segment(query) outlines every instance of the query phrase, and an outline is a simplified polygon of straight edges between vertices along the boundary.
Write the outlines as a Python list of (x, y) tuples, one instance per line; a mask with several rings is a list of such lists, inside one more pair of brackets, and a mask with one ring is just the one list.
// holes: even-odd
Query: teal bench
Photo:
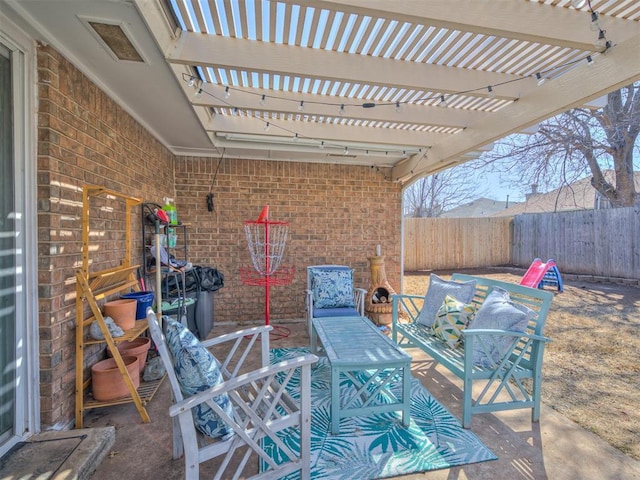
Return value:
[[(392, 339), (401, 346), (419, 348), (463, 381), (462, 427), (470, 428), (473, 414), (528, 408), (532, 409), (532, 421), (539, 421), (543, 356), (545, 344), (551, 340), (543, 335), (544, 325), (554, 295), (550, 292), (486, 278), (456, 273), (452, 275), (451, 280), (463, 281), (476, 280), (476, 290), (473, 302), (476, 307), (480, 306), (492, 288), (496, 286), (508, 291), (513, 301), (527, 306), (536, 313), (524, 333), (496, 330), (463, 330), (464, 346), (453, 349), (430, 334), (430, 328), (416, 322), (424, 300), (423, 295), (392, 295)], [(483, 336), (497, 334), (513, 337), (512, 349), (490, 368), (474, 365), (472, 355), (474, 342), (482, 341)], [(484, 385), (477, 389), (475, 397), (472, 393), (474, 386), (480, 382)]]

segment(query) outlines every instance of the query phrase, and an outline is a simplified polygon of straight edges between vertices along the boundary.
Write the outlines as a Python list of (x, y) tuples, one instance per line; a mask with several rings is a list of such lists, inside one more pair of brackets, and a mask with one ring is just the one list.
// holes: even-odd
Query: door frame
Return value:
[(13, 140), (14, 158), (14, 191), (17, 233), (16, 242), (16, 358), (22, 359), (17, 364), (17, 377), (22, 380), (16, 384), (16, 401), (14, 423), (14, 435), (0, 446), (0, 457), (16, 443), (40, 431), (39, 343), (38, 319), (37, 246), (37, 57), (35, 40), (18, 27), (10, 18), (0, 11), (0, 43), (10, 51), (13, 90), (12, 94), (14, 125)]

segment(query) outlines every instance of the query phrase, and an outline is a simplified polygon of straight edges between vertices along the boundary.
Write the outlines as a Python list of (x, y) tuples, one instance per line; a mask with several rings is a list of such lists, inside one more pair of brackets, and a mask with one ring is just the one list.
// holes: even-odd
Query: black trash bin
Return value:
[(192, 331), (201, 340), (207, 338), (214, 325), (214, 292), (221, 288), (224, 284), (224, 276), (217, 270), (211, 267), (195, 266), (185, 280), (186, 285), (187, 297), (195, 299), (194, 328), (189, 327)]
[(192, 332), (201, 340), (206, 339), (213, 328), (214, 322), (213, 292), (207, 291), (199, 290), (197, 291), (192, 291), (187, 293), (188, 297), (195, 300), (194, 321), (194, 328), (189, 327)]

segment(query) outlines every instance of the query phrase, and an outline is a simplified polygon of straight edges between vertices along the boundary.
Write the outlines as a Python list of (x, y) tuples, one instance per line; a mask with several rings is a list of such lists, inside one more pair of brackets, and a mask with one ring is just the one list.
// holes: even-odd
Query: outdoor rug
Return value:
[[(318, 363), (312, 366), (311, 396), (312, 406), (311, 439), (311, 479), (356, 479), (361, 480), (383, 478), (446, 468), (498, 459), (471, 431), (462, 428), (459, 421), (431, 396), (416, 378), (412, 378), (411, 422), (408, 428), (403, 427), (400, 412), (390, 412), (374, 415), (341, 419), (339, 436), (330, 434), (330, 367), (326, 358), (320, 357)], [(309, 353), (308, 347), (271, 349), (271, 363)], [(281, 437), (290, 448), (299, 450), (299, 435), (293, 429)], [(282, 456), (271, 441), (265, 439), (265, 448), (274, 460)], [(353, 383), (345, 379), (341, 385), (341, 389), (353, 389)], [(298, 478), (299, 474), (295, 473), (283, 478), (290, 480)], [(290, 391), (291, 395), (298, 399), (299, 392)]]

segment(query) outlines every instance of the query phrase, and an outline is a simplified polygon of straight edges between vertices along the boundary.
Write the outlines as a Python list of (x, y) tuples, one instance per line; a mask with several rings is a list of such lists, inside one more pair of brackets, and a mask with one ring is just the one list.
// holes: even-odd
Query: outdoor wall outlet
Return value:
[(207, 196), (207, 208), (209, 212), (213, 212), (214, 207), (213, 198), (213, 194), (211, 193), (210, 192)]

